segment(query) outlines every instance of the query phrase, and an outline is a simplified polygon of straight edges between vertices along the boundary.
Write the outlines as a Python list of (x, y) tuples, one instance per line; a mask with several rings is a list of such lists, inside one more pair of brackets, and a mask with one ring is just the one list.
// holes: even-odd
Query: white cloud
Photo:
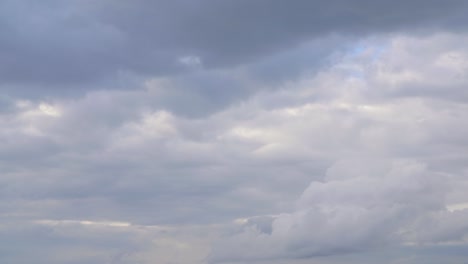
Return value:
[[(275, 160), (286, 160), (296, 151), (302, 154), (302, 160), (329, 158), (336, 161), (329, 169), (326, 177), (313, 181), (296, 203), (284, 213), (271, 218), (271, 232), (265, 233), (258, 226), (247, 221), (243, 230), (215, 243), (211, 262), (243, 262), (255, 260), (271, 260), (340, 254), (397, 245), (446, 244), (465, 244), (467, 232), (465, 203), (456, 206), (449, 203), (456, 197), (463, 202), (467, 197), (461, 194), (464, 184), (465, 166), (450, 168), (449, 161), (466, 160), (466, 138), (468, 123), (461, 117), (468, 115), (467, 107), (457, 102), (465, 96), (459, 85), (465, 81), (459, 74), (456, 80), (451, 74), (458, 68), (440, 62), (446, 58), (445, 51), (454, 49), (460, 39), (455, 35), (437, 35), (424, 38), (397, 37), (390, 40), (391, 46), (380, 54), (378, 59), (371, 55), (369, 60), (357, 60), (356, 56), (344, 59), (346, 64), (356, 64), (355, 68), (365, 69), (357, 84), (339, 64), (323, 72), (315, 78), (300, 82), (293, 92), (312, 97), (323, 94), (327, 100), (284, 107), (269, 111), (260, 111), (248, 124), (256, 124), (255, 132), (267, 127), (274, 127), (275, 137), (269, 139), (267, 145), (288, 145), (292, 147), (277, 152)], [(457, 93), (460, 97), (440, 97), (434, 87)], [(258, 97), (253, 105), (262, 105), (262, 101), (268, 101), (268, 96)], [(423, 55), (418, 53), (433, 50), (431, 54)], [(342, 158), (346, 161), (336, 162)]]
[[(414, 224), (427, 217), (436, 222), (436, 229), (441, 228), (437, 222), (443, 220), (440, 225), (444, 226), (446, 221), (452, 222), (456, 217), (445, 211), (444, 202), (445, 189), (443, 187), (444, 178), (426, 169), (424, 165), (408, 161), (399, 161), (370, 159), (357, 159), (339, 162), (332, 166), (323, 182), (312, 182), (297, 201), (294, 212), (272, 217), (271, 233), (264, 233), (255, 226), (247, 225), (243, 231), (217, 243), (212, 258), (212, 262), (236, 261), (284, 258), (300, 258), (316, 256), (340, 254), (372, 248), (418, 241), (407, 240), (423, 234), (413, 234), (413, 232), (427, 232), (422, 229), (417, 231), (413, 230)], [(455, 225), (457, 230), (464, 230), (468, 225), (461, 221)], [(445, 214), (442, 219), (433, 219), (430, 213)], [(440, 242), (429, 239), (423, 242)], [(457, 238), (447, 237), (448, 241)]]

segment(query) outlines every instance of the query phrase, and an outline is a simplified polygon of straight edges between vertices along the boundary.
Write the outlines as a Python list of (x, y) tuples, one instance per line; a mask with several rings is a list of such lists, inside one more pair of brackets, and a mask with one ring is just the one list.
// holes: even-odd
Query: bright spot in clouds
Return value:
[(39, 106), (39, 110), (46, 115), (56, 117), (60, 116), (61, 114), (58, 108), (46, 103), (40, 103)]

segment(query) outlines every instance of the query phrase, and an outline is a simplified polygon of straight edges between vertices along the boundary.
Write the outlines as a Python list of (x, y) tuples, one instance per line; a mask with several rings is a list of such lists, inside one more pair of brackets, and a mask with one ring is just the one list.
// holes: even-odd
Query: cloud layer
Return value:
[(0, 40), (0, 196), (0, 260), (7, 263), (154, 263), (408, 263), (462, 263), (466, 258), (468, 226), (467, 163), (468, 105), (468, 55), (465, 13), (468, 7), (464, 1), (413, 1), (404, 5), (386, 1), (262, 1), (53, 1), (3, 1), (0, 5)]

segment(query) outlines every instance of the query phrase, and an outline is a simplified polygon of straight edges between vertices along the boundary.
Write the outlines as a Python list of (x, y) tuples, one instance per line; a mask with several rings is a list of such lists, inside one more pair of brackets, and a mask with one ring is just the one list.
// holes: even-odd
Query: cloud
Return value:
[(0, 49), (3, 58), (0, 74), (3, 89), (21, 96), (66, 95), (82, 94), (82, 90), (93, 90), (97, 87), (120, 87), (119, 82), (126, 82), (135, 86), (139, 83), (138, 76), (169, 76), (189, 70), (179, 59), (194, 53), (207, 69), (216, 69), (249, 64), (310, 40), (319, 39), (331, 34), (340, 34), (355, 36), (393, 31), (422, 29), (431, 31), (437, 28), (448, 30), (464, 30), (460, 26), (465, 20), (466, 3), (458, 1), (446, 1), (442, 7), (438, 2), (416, 1), (402, 5), (380, 1), (344, 1), (340, 0), (315, 2), (299, 1), (286, 5), (281, 1), (169, 1), (69, 1), (65, 2), (50, 0), (39, 4), (29, 1), (3, 1), (1, 26), (3, 34)]
[[(323, 176), (323, 171), (338, 158), (367, 155), (411, 158), (422, 161), (448, 173), (463, 175), (464, 144), (467, 127), (463, 118), (466, 108), (456, 98), (444, 97), (428, 92), (425, 97), (402, 93), (387, 94), (387, 89), (405, 89), (403, 84), (377, 79), (393, 71), (394, 67), (382, 68), (381, 64), (390, 65), (401, 45), (386, 50), (376, 62), (373, 54), (345, 57), (338, 63), (316, 75), (305, 75), (299, 80), (258, 94), (243, 102), (203, 118), (187, 118), (153, 104), (161, 97), (160, 84), (156, 82), (143, 91), (102, 91), (90, 93), (81, 99), (58, 99), (42, 102), (13, 100), (14, 109), (2, 115), (3, 166), (11, 195), (18, 191), (25, 197), (53, 198), (61, 201), (53, 211), (61, 218), (79, 218), (82, 213), (66, 203), (79, 204), (81, 199), (92, 201), (93, 205), (83, 209), (88, 214), (97, 217), (123, 218), (122, 221), (162, 222), (183, 221), (214, 221), (220, 217), (224, 220), (243, 216), (276, 213), (293, 200), (311, 180), (320, 180)], [(438, 39), (446, 44), (446, 38), (435, 37), (426, 39), (398, 38), (389, 42), (404, 41), (421, 44), (426, 49), (436, 46), (435, 54), (441, 54)], [(436, 75), (431, 68), (440, 56), (427, 55), (428, 60), (421, 72), (426, 77), (419, 80), (424, 83), (444, 77)], [(131, 213), (135, 206), (156, 208), (150, 212), (139, 215)], [(452, 84), (448, 77), (445, 88), (464, 94), (457, 82)], [(452, 196), (450, 203), (466, 202), (462, 190)], [(416, 70), (411, 61), (420, 58), (407, 55), (407, 70)], [(23, 186), (17, 175), (30, 181), (31, 185)], [(355, 70), (367, 70), (362, 77), (354, 75)], [(41, 212), (42, 219), (53, 212)], [(254, 198), (249, 207), (243, 203)], [(173, 213), (158, 214), (161, 209)], [(265, 183), (264, 176), (274, 180)], [(29, 164), (25, 172), (21, 164)], [(449, 43), (456, 43), (456, 35)], [(170, 199), (171, 205), (161, 201)], [(446, 127), (452, 128), (447, 135)], [(448, 53), (453, 47), (447, 46)], [(42, 177), (36, 178), (38, 172)]]
[(105, 221), (75, 220), (63, 220), (44, 219), (32, 222), (22, 221), (11, 222), (3, 221), (0, 230), (3, 254), (0, 258), (3, 261), (21, 263), (26, 263), (36, 258), (39, 263), (93, 263), (100, 262), (116, 264), (131, 263), (152, 263), (155, 258), (168, 263), (172, 261), (176, 263), (189, 263), (193, 261), (201, 262), (206, 254), (212, 236), (216, 235), (217, 227), (184, 226), (161, 226), (135, 225), (128, 223)]
[[(0, 127), (0, 216), (0, 231), (4, 240), (0, 261), (25, 264), (38, 259), (48, 263), (153, 263), (202, 263), (206, 262), (283, 263), (374, 263), (383, 258), (388, 263), (460, 262), (466, 248), (466, 209), (455, 205), (466, 204), (467, 172), (466, 69), (466, 33), (463, 28), (465, 3), (450, 1), (444, 4), (417, 0), (405, 5), (371, 1), (294, 2), (287, 5), (274, 1), (265, 2), (173, 1), (168, 2), (126, 1), (19, 2), (3, 1), (0, 18), (6, 41), (0, 42), (0, 52), (8, 63), (1, 66)], [(34, 14), (27, 8), (34, 3)]]
[[(215, 244), (212, 262), (237, 261), (257, 259), (306, 258), (315, 256), (332, 255), (371, 249), (398, 243), (420, 242), (411, 240), (406, 237), (415, 230), (423, 234), (430, 233), (441, 233), (447, 236), (436, 239), (427, 237), (426, 243), (443, 242), (461, 239), (466, 235), (466, 231), (465, 216), (452, 214), (445, 211), (444, 200), (445, 191), (443, 185), (445, 181), (441, 176), (427, 170), (424, 165), (408, 161), (397, 161), (366, 159), (338, 161), (330, 168), (323, 182), (312, 182), (297, 201), (293, 212), (271, 217), (271, 232), (265, 232), (256, 225), (247, 224), (242, 232)], [(412, 225), (424, 218), (434, 220), (431, 231), (421, 226), (414, 230)], [(448, 226), (455, 229), (451, 234), (456, 236), (448, 235)], [(439, 214), (437, 219), (431, 218), (431, 213)], [(410, 236), (422, 235), (418, 233)]]
[[(332, 157), (355, 157), (349, 160), (339, 161), (330, 167), (324, 178), (313, 181), (297, 201), (295, 206), (276, 216), (265, 216), (267, 223), (257, 221), (258, 217), (246, 220), (243, 229), (216, 242), (211, 257), (212, 263), (223, 263), (286, 259), (295, 259), (342, 254), (398, 245), (413, 244), (466, 243), (466, 209), (455, 213), (446, 210), (446, 206), (463, 183), (465, 172), (452, 165), (440, 167), (442, 160), (450, 160), (448, 153), (458, 153), (463, 156), (461, 149), (442, 153), (440, 149), (433, 154), (435, 145), (448, 147), (453, 137), (463, 140), (456, 135), (460, 129), (465, 129), (467, 125), (435, 109), (458, 109), (463, 93), (456, 97), (438, 97), (437, 93), (431, 93), (432, 88), (422, 84), (428, 90), (421, 90), (418, 95), (402, 93), (389, 95), (385, 89), (407, 91), (405, 82), (399, 83), (399, 77), (391, 78), (375, 86), (375, 80), (396, 68), (400, 71), (413, 70), (422, 76), (411, 83), (410, 87), (415, 87), (419, 83), (429, 83), (445, 76), (443, 71), (431, 70), (440, 66), (438, 62), (444, 52), (437, 51), (435, 56), (426, 55), (427, 61), (419, 71), (410, 61), (400, 62), (402, 66), (393, 68), (392, 60), (402, 58), (394, 53), (403, 51), (398, 48), (388, 48), (374, 64), (375, 56), (371, 55), (364, 75), (354, 75), (356, 68), (346, 59), (330, 71), (304, 84), (314, 87), (315, 93), (321, 94), (320, 86), (329, 88), (323, 93), (332, 93), (331, 101), (323, 104), (309, 104), (276, 109), (251, 122), (252, 127), (243, 129), (239, 135), (252, 141), (261, 140), (262, 147), (253, 153), (271, 158), (275, 155), (288, 157), (309, 146), (324, 156), (328, 150)], [(446, 78), (443, 88), (458, 90), (456, 83), (464, 79)], [(377, 105), (362, 104), (367, 100), (374, 100), (373, 94), (386, 94)], [(437, 127), (443, 130), (455, 126), (459, 128), (446, 137), (439, 133)], [(265, 120), (276, 117), (274, 130), (266, 129)], [(415, 45), (420, 40), (412, 39), (407, 42)], [(314, 157), (314, 152), (308, 151), (308, 157)], [(439, 47), (436, 41), (428, 45)], [(298, 90), (299, 94), (304, 97), (304, 90)], [(420, 58), (415, 53), (408, 57)], [(337, 79), (340, 86), (333, 86)], [(445, 48), (451, 50), (450, 46), (445, 43)], [(459, 114), (465, 110), (454, 110)], [(287, 149), (296, 150), (288, 154)], [(398, 161), (395, 157), (406, 157)], [(421, 41), (423, 46), (430, 42)], [(340, 79), (344, 72), (346, 79)], [(342, 92), (334, 93), (333, 88)], [(349, 69), (353, 70), (349, 76)]]

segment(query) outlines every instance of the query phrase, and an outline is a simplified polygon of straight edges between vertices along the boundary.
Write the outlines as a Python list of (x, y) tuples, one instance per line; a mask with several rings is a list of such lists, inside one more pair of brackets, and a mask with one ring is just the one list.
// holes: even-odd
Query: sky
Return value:
[(0, 5), (0, 262), (15, 264), (313, 264), (468, 264), (468, 47), (468, 0), (435, 0), (384, 1), (380, 0), (151, 0), (1, 0)]

